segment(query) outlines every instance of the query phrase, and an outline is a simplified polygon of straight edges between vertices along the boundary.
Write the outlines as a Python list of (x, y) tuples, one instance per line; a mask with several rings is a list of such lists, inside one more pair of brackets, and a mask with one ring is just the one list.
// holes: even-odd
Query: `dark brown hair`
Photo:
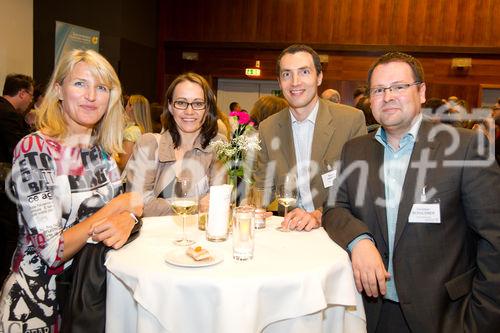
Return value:
[(385, 64), (393, 62), (402, 62), (406, 63), (411, 67), (413, 74), (414, 80), (417, 82), (424, 83), (424, 72), (421, 63), (417, 59), (410, 55), (400, 52), (391, 52), (382, 56), (375, 61), (371, 66), (368, 72), (367, 87), (368, 85), (368, 93), (371, 86), (371, 78), (374, 70), (378, 65)]
[(5, 79), (3, 91), (3, 95), (12, 97), (16, 95), (19, 91), (24, 89), (30, 91), (34, 86), (34, 80), (29, 76), (21, 74), (8, 74)]
[(201, 87), (204, 93), (204, 99), (206, 103), (206, 112), (205, 119), (202, 125), (200, 133), (202, 138), (201, 142), (202, 148), (206, 148), (210, 142), (217, 134), (217, 113), (216, 98), (207, 81), (200, 74), (189, 72), (180, 75), (175, 78), (168, 88), (165, 94), (165, 129), (171, 134), (175, 148), (179, 147), (181, 143), (181, 138), (174, 117), (168, 109), (168, 104), (171, 104), (174, 91), (177, 85), (182, 82), (187, 81), (197, 84)]
[(374, 117), (371, 108), (370, 100), (367, 96), (363, 96), (358, 102), (355, 107), (363, 111), (365, 118), (365, 122), (367, 126), (375, 124), (379, 124), (378, 123)]
[(322, 71), (322, 67), (319, 55), (310, 47), (306, 45), (300, 44), (293, 44), (282, 51), (277, 60), (276, 67), (276, 73), (279, 78), (281, 69), (280, 65), (280, 62), (283, 56), (287, 54), (294, 54), (300, 52), (304, 52), (308, 53), (312, 56), (317, 75), (319, 75)]

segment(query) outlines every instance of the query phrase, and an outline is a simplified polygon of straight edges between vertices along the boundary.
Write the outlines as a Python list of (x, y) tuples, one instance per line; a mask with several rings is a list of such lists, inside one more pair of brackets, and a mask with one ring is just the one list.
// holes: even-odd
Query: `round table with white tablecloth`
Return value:
[(171, 243), (180, 229), (173, 217), (145, 218), (140, 235), (136, 240), (117, 251), (109, 251), (106, 262), (108, 277), (106, 332), (168, 332), (172, 333), (195, 332), (213, 333), (298, 332), (366, 332), (366, 324), (361, 295), (356, 291), (350, 261), (347, 253), (333, 242), (322, 228), (307, 232), (281, 232), (275, 229), (283, 218), (275, 217), (269, 218), (265, 229), (256, 230), (254, 259), (246, 262), (235, 261), (232, 257), (232, 242), (230, 238), (226, 242), (215, 243), (206, 241), (204, 232), (191, 228), (191, 234), (200, 244), (222, 257), (220, 263), (203, 267), (186, 267), (169, 264), (165, 260), (167, 255), (182, 248)]

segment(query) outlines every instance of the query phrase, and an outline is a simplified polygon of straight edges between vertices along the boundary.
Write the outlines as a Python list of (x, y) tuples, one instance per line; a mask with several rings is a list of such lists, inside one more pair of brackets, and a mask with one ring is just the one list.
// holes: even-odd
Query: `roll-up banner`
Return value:
[(99, 40), (100, 32), (95, 30), (59, 21), (56, 21), (55, 40), (55, 60), (54, 64), (57, 64), (58, 60), (60, 59), (61, 55), (68, 51), (75, 49), (91, 49), (99, 52)]

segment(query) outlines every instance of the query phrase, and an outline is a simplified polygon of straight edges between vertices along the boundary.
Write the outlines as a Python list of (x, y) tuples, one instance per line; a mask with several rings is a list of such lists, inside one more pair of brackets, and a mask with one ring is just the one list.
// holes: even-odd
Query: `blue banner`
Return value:
[(99, 40), (100, 32), (98, 31), (70, 24), (64, 22), (56, 21), (55, 40), (55, 63), (56, 65), (62, 54), (73, 49), (91, 49), (99, 52)]

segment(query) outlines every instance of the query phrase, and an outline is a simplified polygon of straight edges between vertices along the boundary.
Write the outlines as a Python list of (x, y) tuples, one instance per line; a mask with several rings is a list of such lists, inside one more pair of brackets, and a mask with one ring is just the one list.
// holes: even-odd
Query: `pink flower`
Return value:
[(238, 118), (239, 124), (248, 124), (250, 121), (250, 117), (248, 113), (244, 112), (239, 112)]
[(238, 123), (241, 125), (249, 124), (251, 119), (250, 118), (249, 114), (247, 112), (243, 112), (233, 111), (231, 112), (230, 112), (229, 116), (235, 117), (238, 119)]

